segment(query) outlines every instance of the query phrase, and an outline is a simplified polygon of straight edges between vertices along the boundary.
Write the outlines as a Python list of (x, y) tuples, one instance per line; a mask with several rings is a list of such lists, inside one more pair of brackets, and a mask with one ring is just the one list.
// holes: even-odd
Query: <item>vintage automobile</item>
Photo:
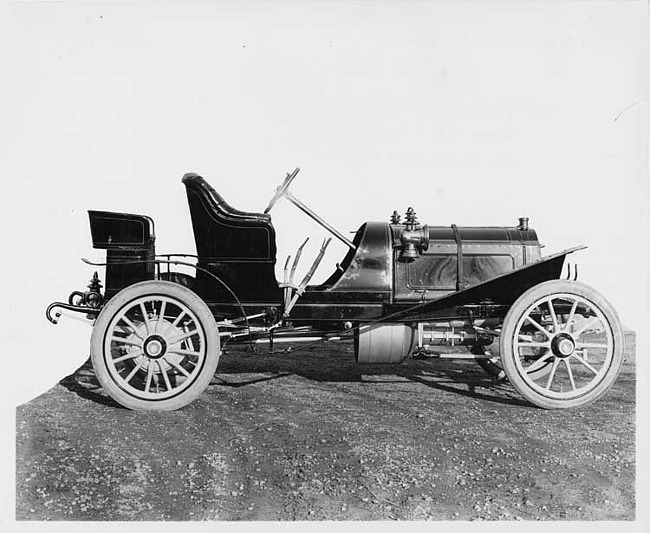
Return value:
[[(224, 344), (246, 343), (251, 346), (347, 339), (353, 342), (358, 365), (400, 363), (408, 356), (424, 358), (472, 358), (497, 377), (505, 377), (524, 398), (541, 408), (565, 408), (585, 405), (601, 397), (613, 385), (622, 364), (624, 340), (621, 324), (612, 306), (592, 288), (576, 281), (577, 269), (562, 280), (566, 256), (584, 245), (541, 258), (541, 245), (527, 218), (520, 218), (516, 227), (437, 227), (418, 224), (414, 209), (408, 208), (403, 223), (396, 211), (388, 222), (365, 222), (350, 241), (287, 190), (299, 171), (295, 170), (280, 184), (264, 213), (242, 212), (230, 206), (199, 174), (183, 176), (192, 221), (197, 254), (155, 254), (154, 220), (144, 215), (89, 210), (93, 247), (106, 250), (106, 263), (86, 263), (106, 267), (104, 294), (96, 272), (86, 291), (74, 291), (66, 302), (53, 302), (45, 316), (54, 324), (64, 310), (82, 313), (94, 323), (90, 346), (93, 369), (104, 390), (121, 405), (137, 410), (171, 410), (183, 407), (201, 394), (213, 378)], [(350, 248), (329, 278), (319, 285), (309, 285), (332, 237), (325, 240), (313, 264), (299, 284), (293, 279), (305, 241), (292, 260), (287, 258), (281, 283), (275, 278), (276, 238), (269, 212), (281, 197), (288, 199)]]

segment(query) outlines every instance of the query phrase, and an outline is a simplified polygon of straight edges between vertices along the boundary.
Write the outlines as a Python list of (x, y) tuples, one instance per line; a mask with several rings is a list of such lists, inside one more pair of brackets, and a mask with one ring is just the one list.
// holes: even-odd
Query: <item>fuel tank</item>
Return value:
[(363, 326), (354, 332), (354, 347), (355, 359), (358, 364), (392, 364), (399, 363), (412, 352), (417, 342), (417, 334), (416, 329), (408, 325), (391, 323), (393, 324), (381, 324), (369, 326)]

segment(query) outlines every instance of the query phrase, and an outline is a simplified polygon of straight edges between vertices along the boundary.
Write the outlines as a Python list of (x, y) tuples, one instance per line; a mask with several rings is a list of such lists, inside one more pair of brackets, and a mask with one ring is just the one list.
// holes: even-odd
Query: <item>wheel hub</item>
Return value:
[(572, 337), (565, 333), (560, 333), (554, 337), (551, 343), (552, 352), (556, 356), (560, 358), (566, 358), (570, 356), (574, 353), (575, 349), (575, 343)]
[(151, 335), (144, 341), (143, 348), (144, 354), (148, 357), (152, 359), (158, 359), (164, 356), (167, 349), (167, 345), (163, 337), (159, 335)]

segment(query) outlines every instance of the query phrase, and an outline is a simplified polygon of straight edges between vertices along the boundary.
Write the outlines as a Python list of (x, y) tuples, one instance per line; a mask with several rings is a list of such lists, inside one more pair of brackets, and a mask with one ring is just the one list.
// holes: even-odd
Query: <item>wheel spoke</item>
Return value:
[(202, 352), (198, 352), (190, 350), (170, 347), (168, 350), (169, 352), (181, 355), (192, 356), (200, 357)]
[(591, 371), (594, 375), (598, 375), (598, 371), (583, 358), (576, 353), (571, 354), (580, 362)]
[(153, 369), (154, 367), (152, 363), (150, 362), (148, 366), (148, 368), (146, 382), (144, 391), (145, 393), (149, 392), (153, 375), (154, 373)]
[(576, 390), (576, 387), (572, 370), (569, 361), (569, 359), (564, 359), (564, 362), (566, 366), (570, 382), (573, 389), (574, 390)]
[(587, 320), (577, 332), (572, 333), (573, 337), (577, 339), (578, 337), (588, 329), (594, 325), (594, 323), (599, 321), (601, 320), (597, 317), (592, 317), (591, 319)]
[(190, 377), (190, 373), (184, 368), (180, 365), (174, 361), (170, 359), (165, 359), (169, 364), (178, 370), (184, 375), (187, 377)]
[(559, 363), (559, 359), (557, 358), (553, 361), (553, 365), (549, 374), (545, 388), (549, 391), (556, 371)]
[(181, 312), (171, 324), (162, 332), (160, 334), (164, 336), (167, 332), (173, 330), (185, 315), (185, 311), (181, 311)]
[(125, 322), (130, 329), (131, 329), (133, 334), (142, 340), (144, 340), (145, 337), (141, 334), (138, 327), (125, 315), (123, 315), (120, 319)]
[(567, 320), (564, 330), (565, 331), (569, 332), (569, 328), (571, 327), (571, 321), (572, 321), (575, 314), (578, 304), (578, 300), (574, 300), (569, 314)]
[(140, 308), (143, 315), (143, 319), (145, 327), (148, 336), (151, 333), (149, 323), (148, 314), (145, 307), (144, 302), (140, 302)]
[(112, 341), (137, 347), (140, 348), (142, 347), (142, 343), (125, 338), (119, 337), (113, 335), (110, 339)]
[(125, 379), (125, 382), (129, 382), (141, 368), (144, 362), (144, 359), (138, 363), (132, 370)]
[(121, 362), (125, 360), (132, 359), (142, 355), (142, 349), (139, 349), (119, 357), (112, 360), (113, 364), (115, 364)]
[(199, 334), (199, 331), (200, 330), (196, 329), (189, 332), (187, 332), (175, 338), (168, 341), (168, 345), (173, 345), (178, 343), (188, 338)]
[(167, 372), (164, 370), (162, 365), (160, 361), (158, 361), (160, 360), (156, 361), (159, 368), (163, 376), (163, 377), (167, 390), (171, 392), (172, 388)]
[(164, 315), (166, 308), (166, 303), (168, 303), (164, 300), (163, 299), (162, 303), (159, 316), (157, 321), (154, 327), (154, 333), (157, 333), (164, 319)]
[(550, 339), (551, 337), (550, 333), (542, 326), (528, 315), (527, 317), (526, 315), (526, 320), (527, 320), (541, 332), (546, 335), (546, 337)]
[(548, 364), (548, 359), (554, 355), (550, 352), (541, 357), (535, 361), (525, 369), (529, 374), (538, 370), (547, 364)]
[(558, 332), (558, 323), (557, 316), (554, 309), (552, 302), (552, 298), (550, 298), (547, 302), (550, 313), (552, 320), (554, 334)]

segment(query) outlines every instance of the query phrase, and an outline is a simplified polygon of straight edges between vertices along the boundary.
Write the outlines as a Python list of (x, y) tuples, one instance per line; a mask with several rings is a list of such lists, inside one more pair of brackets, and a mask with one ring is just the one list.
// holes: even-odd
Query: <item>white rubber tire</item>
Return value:
[[(218, 328), (211, 312), (205, 303), (198, 295), (187, 288), (175, 283), (164, 281), (145, 281), (129, 286), (110, 299), (97, 318), (91, 337), (90, 347), (92, 364), (97, 377), (104, 390), (117, 402), (127, 408), (140, 411), (169, 411), (181, 408), (189, 404), (205, 390), (214, 376), (221, 352)], [(150, 297), (154, 300), (163, 299), (185, 311), (195, 325), (197, 331), (196, 335), (200, 337), (199, 362), (191, 371), (183, 384), (177, 388), (177, 393), (172, 387), (158, 398), (146, 388), (140, 394), (116, 369), (115, 358), (111, 348), (119, 317), (124, 315), (134, 305)], [(147, 361), (143, 354), (144, 364), (149, 365), (153, 361)], [(159, 376), (164, 371), (159, 361)], [(168, 376), (163, 376), (168, 384)], [(177, 361), (173, 361), (178, 369)]]
[[(541, 283), (528, 290), (517, 299), (508, 312), (503, 323), (500, 341), (501, 363), (509, 380), (519, 393), (536, 406), (549, 409), (573, 408), (586, 405), (595, 401), (604, 395), (614, 383), (620, 371), (624, 350), (624, 337), (623, 330), (616, 312), (606, 299), (591, 287), (578, 282), (559, 280), (554, 280)], [(549, 298), (554, 299), (578, 301), (590, 308), (595, 315), (588, 320), (598, 320), (602, 325), (606, 340), (604, 361), (590, 382), (583, 387), (576, 388), (571, 374), (573, 390), (556, 392), (541, 386), (528, 376), (515, 352), (515, 340), (518, 336), (518, 330), (526, 319), (526, 315), (539, 302), (545, 303)], [(572, 356), (557, 357), (551, 354), (551, 359), (564, 360), (568, 368)], [(549, 383), (555, 378), (549, 375)]]

